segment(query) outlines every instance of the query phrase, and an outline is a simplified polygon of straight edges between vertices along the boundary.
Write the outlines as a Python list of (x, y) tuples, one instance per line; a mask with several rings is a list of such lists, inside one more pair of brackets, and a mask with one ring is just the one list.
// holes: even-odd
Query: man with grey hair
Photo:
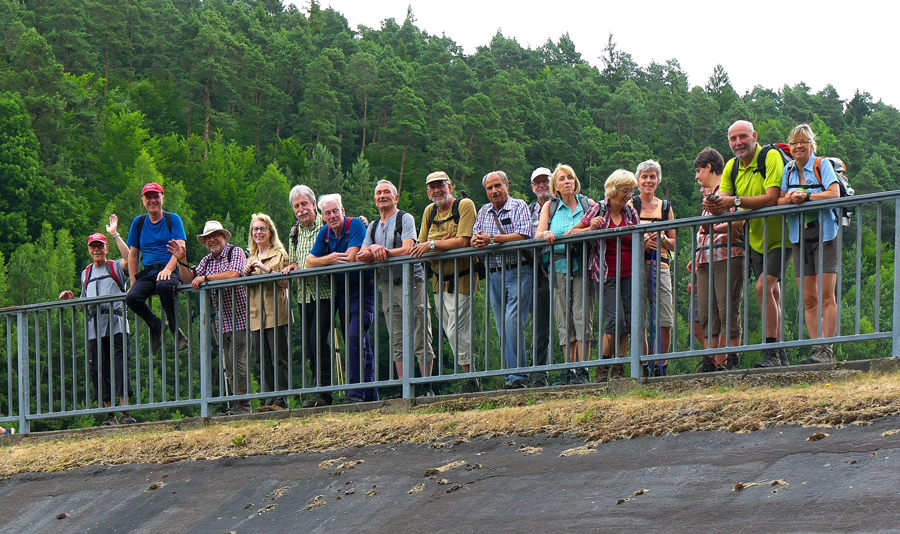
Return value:
[[(465, 373), (471, 372), (472, 350), (471, 300), (478, 288), (479, 278), (470, 261), (431, 261), (432, 283), (436, 308), (439, 314), (444, 332), (459, 365)], [(454, 198), (453, 185), (448, 175), (441, 170), (429, 174), (425, 181), (428, 197), (434, 202), (425, 208), (419, 232), (419, 244), (411, 248), (410, 256), (421, 259), (424, 254), (469, 247), (476, 213), (475, 204), (469, 198)], [(462, 393), (481, 392), (481, 387), (477, 378), (469, 378), (461, 389)]]
[[(497, 330), (502, 342), (502, 352), (507, 368), (520, 368), (526, 366), (524, 324), (530, 311), (532, 296), (533, 259), (531, 251), (489, 254), (486, 269), (488, 273), (488, 292)], [(490, 202), (486, 204), (479, 210), (474, 227), (474, 234), (471, 241), (473, 246), (479, 248), (533, 238), (534, 231), (526, 203), (522, 200), (508, 197), (508, 176), (502, 171), (494, 171), (485, 175), (482, 182)], [(527, 388), (526, 374), (514, 373), (506, 376), (506, 389)]]
[[(370, 223), (358, 259), (367, 264), (384, 261), (389, 258), (407, 256), (416, 242), (416, 230), (413, 216), (397, 208), (399, 196), (395, 186), (387, 180), (381, 180), (375, 185), (374, 198), (380, 217)], [(391, 347), (398, 378), (403, 378), (402, 358), (404, 341), (402, 275), (402, 267), (378, 268), (376, 272), (382, 297), (382, 307), (391, 340)], [(424, 269), (421, 263), (415, 263), (414, 268), (413, 287), (414, 309), (414, 327), (412, 338), (422, 377), (431, 376), (434, 357), (430, 315), (424, 281)], [(423, 384), (419, 396), (434, 396), (430, 384)], [(401, 398), (401, 391), (390, 398)]]
[[(757, 141), (758, 135), (749, 121), (738, 120), (728, 129), (728, 141), (735, 157), (727, 162), (724, 169), (718, 197), (714, 200), (704, 199), (703, 208), (715, 216), (733, 208), (746, 209), (758, 209), (776, 205), (780, 195), (784, 161), (778, 150), (768, 147), (764, 149)], [(757, 280), (756, 287), (758, 298), (765, 317), (765, 343), (774, 343), (781, 339), (781, 300), (780, 279), (791, 257), (789, 250), (782, 255), (782, 234), (783, 216), (777, 215), (772, 217), (751, 219), (748, 224), (750, 268)], [(785, 348), (763, 349), (761, 362), (754, 363), (753, 367), (766, 367), (785, 366), (789, 364)], [(792, 248), (788, 241), (784, 248)]]
[[(358, 272), (333, 275), (338, 314), (340, 318), (347, 355), (348, 383), (374, 382), (374, 355), (368, 334), (374, 318), (374, 272), (370, 269), (362, 271), (362, 282)], [(320, 196), (319, 207), (326, 225), (319, 231), (306, 261), (306, 267), (318, 267), (354, 263), (365, 238), (366, 231), (364, 223), (357, 218), (346, 217), (339, 193)], [(348, 390), (343, 402), (349, 404), (379, 400), (376, 388)], [(360, 362), (362, 357), (363, 368), (361, 377)]]
[[(302, 278), (297, 296), (300, 317), (303, 325), (303, 355), (308, 359), (316, 388), (332, 386), (331, 335), (332, 314), (330, 304), (331, 294), (327, 276), (322, 276)], [(289, 265), (282, 270), (285, 275), (294, 270), (307, 268), (307, 258), (319, 232), (324, 225), (324, 221), (316, 205), (316, 197), (312, 189), (305, 185), (295, 185), (290, 192), (289, 201), (296, 218), (289, 235)], [(333, 396), (331, 392), (319, 392), (303, 402), (303, 408), (326, 406), (333, 404)]]
[[(534, 275), (536, 279), (535, 308), (536, 312), (532, 316), (534, 328), (533, 347), (533, 361), (536, 366), (546, 365), (548, 361), (551, 310), (550, 301), (550, 286), (548, 273), (545, 267), (539, 263), (534, 270)], [(539, 167), (532, 172), (531, 179), (531, 188), (537, 199), (528, 206), (533, 228), (536, 231), (539, 222), (541, 209), (546, 202), (552, 197), (550, 189), (550, 178), (553, 172), (544, 167)], [(542, 387), (547, 386), (547, 371), (540, 371), (531, 374), (531, 387)]]

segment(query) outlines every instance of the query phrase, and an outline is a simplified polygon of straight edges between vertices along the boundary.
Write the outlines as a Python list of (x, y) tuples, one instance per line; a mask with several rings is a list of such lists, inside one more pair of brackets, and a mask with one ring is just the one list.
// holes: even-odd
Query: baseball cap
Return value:
[(540, 168), (535, 169), (531, 175), (531, 180), (533, 183), (535, 179), (540, 176), (546, 176), (548, 177), (552, 175), (552, 171), (547, 168), (543, 167), (538, 167)]
[(451, 181), (449, 177), (445, 172), (441, 171), (437, 171), (430, 174), (426, 177), (426, 183), (425, 181), (426, 187), (430, 182), (441, 181), (445, 181), (449, 182)]
[(108, 245), (108, 240), (103, 234), (99, 233), (93, 233), (88, 238), (88, 245), (94, 242), (101, 242), (105, 245)]
[(156, 192), (160, 194), (164, 194), (164, 190), (163, 190), (162, 186), (155, 182), (151, 182), (143, 186), (141, 193), (141, 197), (142, 196), (149, 192)]

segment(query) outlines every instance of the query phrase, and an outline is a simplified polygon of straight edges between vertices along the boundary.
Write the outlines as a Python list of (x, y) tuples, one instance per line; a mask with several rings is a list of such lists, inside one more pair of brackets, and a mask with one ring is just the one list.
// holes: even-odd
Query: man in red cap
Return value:
[[(127, 343), (128, 326), (121, 302), (87, 305), (88, 357), (89, 373), (98, 401), (107, 407), (111, 406), (113, 384), (111, 384), (111, 358), (115, 368), (114, 385), (121, 407), (129, 404), (128, 399), (133, 393), (128, 367), (130, 352)], [(107, 255), (109, 250), (107, 238), (102, 233), (95, 233), (88, 237), (89, 252), (93, 261), (82, 273), (82, 298), (88, 298), (115, 295), (124, 293), (126, 277), (129, 270), (126, 262), (129, 257), (129, 248), (117, 230), (118, 218), (112, 213), (106, 229), (115, 242), (123, 258), (113, 261), (108, 260)], [(118, 422), (129, 424), (137, 422), (124, 410)], [(67, 290), (60, 294), (59, 299), (75, 299), (73, 291)], [(115, 414), (111, 413), (103, 425), (117, 425)]]
[[(151, 350), (156, 353), (162, 344), (162, 331), (166, 323), (152, 312), (146, 301), (152, 294), (157, 294), (166, 317), (169, 329), (174, 335), (176, 322), (175, 303), (175, 290), (182, 282), (181, 274), (177, 268), (177, 259), (167, 249), (170, 240), (176, 241), (181, 247), (185, 246), (186, 236), (182, 221), (177, 214), (163, 211), (164, 190), (157, 182), (145, 184), (142, 190), (142, 202), (147, 212), (133, 219), (126, 243), (132, 248), (128, 263), (131, 286), (126, 298), (127, 306), (145, 321), (150, 331)], [(179, 351), (187, 347), (187, 338), (179, 329), (177, 343)]]

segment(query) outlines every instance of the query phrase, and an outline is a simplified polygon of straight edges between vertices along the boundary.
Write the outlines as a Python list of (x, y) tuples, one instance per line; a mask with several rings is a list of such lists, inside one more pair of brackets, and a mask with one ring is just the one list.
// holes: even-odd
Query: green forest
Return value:
[[(804, 84), (736, 93), (725, 70), (718, 66), (707, 80), (690, 81), (676, 59), (640, 66), (607, 35), (604, 56), (593, 66), (566, 34), (533, 50), (500, 33), (468, 56), (449, 36), (431, 35), (417, 27), (412, 10), (403, 21), (385, 19), (379, 28), (350, 28), (344, 15), (313, 2), (307, 13), (277, 0), (236, 1), (222, 0), (0, 0), (0, 306), (55, 300), (60, 290), (75, 286), (79, 267), (88, 261), (83, 237), (102, 228), (110, 213), (118, 213), (124, 225), (141, 210), (139, 191), (143, 183), (156, 180), (166, 187), (166, 208), (182, 215), (188, 234), (197, 234), (206, 219), (219, 219), (232, 229), (235, 243), (245, 244), (250, 214), (259, 211), (270, 213), (284, 236), (292, 220), (286, 196), (292, 184), (304, 183), (321, 193), (342, 192), (349, 214), (375, 215), (371, 192), (377, 179), (389, 179), (401, 190), (401, 208), (418, 215), (428, 203), (423, 180), (430, 171), (443, 170), (480, 205), (486, 200), (479, 180), (488, 170), (503, 169), (511, 176), (511, 195), (531, 200), (528, 177), (533, 167), (572, 164), (590, 196), (601, 198), (603, 180), (615, 168), (633, 169), (648, 157), (662, 162), (663, 179), (659, 194), (673, 201), (678, 217), (698, 215), (700, 199), (691, 164), (698, 150), (711, 145), (727, 156), (726, 129), (735, 119), (753, 120), (762, 142), (784, 141), (795, 124), (808, 121), (818, 135), (820, 154), (843, 157), (857, 193), (900, 189), (900, 113), (861, 90), (842, 97), (830, 85), (817, 94)], [(199, 258), (203, 251), (190, 239), (190, 258)]]

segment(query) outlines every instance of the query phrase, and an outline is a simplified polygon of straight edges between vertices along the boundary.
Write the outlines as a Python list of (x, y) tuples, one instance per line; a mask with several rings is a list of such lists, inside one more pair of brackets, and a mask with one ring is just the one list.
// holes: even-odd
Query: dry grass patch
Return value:
[[(584, 439), (590, 449), (610, 441), (648, 435), (673, 434), (693, 430), (747, 432), (782, 424), (827, 427), (863, 423), (900, 412), (900, 374), (872, 375), (835, 371), (811, 376), (794, 372), (790, 383), (780, 383), (776, 386), (741, 383), (740, 378), (726, 387), (701, 381), (665, 382), (650, 391), (647, 385), (629, 392), (611, 396), (604, 389), (508, 395), (504, 397), (455, 399), (412, 408), (402, 413), (325, 413), (302, 419), (231, 422), (193, 429), (123, 428), (110, 435), (83, 434), (60, 439), (29, 437), (16, 446), (0, 448), (0, 478), (24, 472), (51, 472), (87, 466), (203, 460), (271, 454), (327, 451), (331, 449), (389, 443), (458, 442), (480, 436), (496, 437), (508, 435), (528, 436), (540, 433), (553, 437), (566, 432)], [(337, 457), (327, 468), (346, 459)], [(233, 444), (236, 437), (243, 437), (240, 446)]]

